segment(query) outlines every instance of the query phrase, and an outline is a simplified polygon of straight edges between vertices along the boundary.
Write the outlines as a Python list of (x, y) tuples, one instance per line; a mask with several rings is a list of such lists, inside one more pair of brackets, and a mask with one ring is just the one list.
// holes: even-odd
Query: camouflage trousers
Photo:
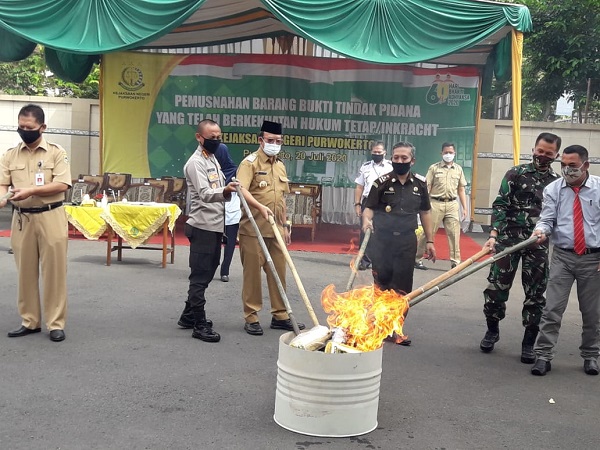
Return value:
[[(493, 319), (502, 320), (505, 316), (506, 304), (518, 267), (520, 259), (522, 262), (522, 284), (525, 295), (522, 312), (522, 320), (523, 326), (534, 325), (539, 325), (542, 313), (546, 300), (544, 296), (548, 278), (549, 269), (547, 244), (536, 246), (531, 246), (506, 256), (492, 264), (488, 278), (489, 283), (484, 292), (484, 314), (487, 319)], [(499, 252), (522, 241), (522, 239), (512, 239), (504, 240), (496, 245), (496, 251)]]

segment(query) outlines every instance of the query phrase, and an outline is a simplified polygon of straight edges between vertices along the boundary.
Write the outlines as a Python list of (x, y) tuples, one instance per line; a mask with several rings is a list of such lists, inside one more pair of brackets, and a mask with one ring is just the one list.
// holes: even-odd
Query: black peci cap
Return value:
[(266, 132), (277, 135), (282, 135), (282, 126), (280, 123), (264, 120), (260, 131), (262, 132)]

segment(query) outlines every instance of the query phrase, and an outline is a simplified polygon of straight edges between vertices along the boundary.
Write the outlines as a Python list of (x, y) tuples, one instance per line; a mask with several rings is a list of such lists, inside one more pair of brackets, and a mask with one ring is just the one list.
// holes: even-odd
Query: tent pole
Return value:
[(521, 106), (521, 89), (523, 38), (523, 33), (513, 29), (511, 43), (511, 66), (512, 84), (511, 95), (513, 123), (513, 162), (515, 166), (520, 164), (520, 150)]
[[(104, 57), (105, 56), (101, 55), (100, 62), (99, 93), (99, 112), (100, 116), (99, 139), (99, 174), (103, 173), (102, 170), (103, 139), (103, 128), (104, 124), (103, 113), (104, 87)], [(91, 165), (90, 167), (90, 175), (91, 173)]]
[(472, 178), (470, 198), (470, 212), (469, 231), (471, 232), (473, 228), (474, 218), (474, 213), (476, 196), (478, 169), (479, 138), (482, 104), (482, 77), (480, 74), (479, 78), (477, 99), (474, 135), (474, 140), (472, 158)]

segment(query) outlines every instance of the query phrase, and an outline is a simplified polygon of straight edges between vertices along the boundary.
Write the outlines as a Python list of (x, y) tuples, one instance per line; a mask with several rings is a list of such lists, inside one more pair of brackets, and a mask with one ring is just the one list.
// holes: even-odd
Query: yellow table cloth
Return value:
[(93, 240), (98, 240), (103, 235), (107, 228), (106, 221), (100, 216), (104, 208), (89, 206), (81, 206), (65, 205), (64, 207), (67, 215), (68, 221), (80, 232), (88, 239)]
[(121, 202), (109, 203), (106, 209), (101, 209), (100, 217), (111, 226), (114, 231), (134, 249), (143, 244), (151, 238), (164, 223), (168, 218), (168, 227), (172, 234), (177, 218), (181, 215), (181, 210), (176, 204), (166, 203), (148, 203), (142, 204)]

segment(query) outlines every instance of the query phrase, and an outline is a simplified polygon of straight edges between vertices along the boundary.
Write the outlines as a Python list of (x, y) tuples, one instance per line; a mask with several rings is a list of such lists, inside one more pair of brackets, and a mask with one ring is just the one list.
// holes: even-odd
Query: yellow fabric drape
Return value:
[(512, 31), (511, 48), (511, 57), (512, 89), (511, 94), (513, 118), (513, 161), (514, 165), (518, 165), (520, 161), (520, 132), (521, 110), (521, 89), (522, 63), (523, 41), (523, 33), (514, 29)]
[(71, 224), (88, 239), (92, 240), (96, 240), (100, 238), (106, 230), (107, 226), (105, 220), (101, 218), (102, 208), (98, 207), (65, 205), (65, 210), (68, 219)]
[(139, 205), (118, 202), (110, 204), (108, 208), (102, 212), (101, 216), (113, 229), (120, 236), (133, 248), (143, 244), (158, 231), (168, 217), (169, 222), (168, 227), (172, 233), (176, 220), (181, 213), (180, 208), (174, 204)]

